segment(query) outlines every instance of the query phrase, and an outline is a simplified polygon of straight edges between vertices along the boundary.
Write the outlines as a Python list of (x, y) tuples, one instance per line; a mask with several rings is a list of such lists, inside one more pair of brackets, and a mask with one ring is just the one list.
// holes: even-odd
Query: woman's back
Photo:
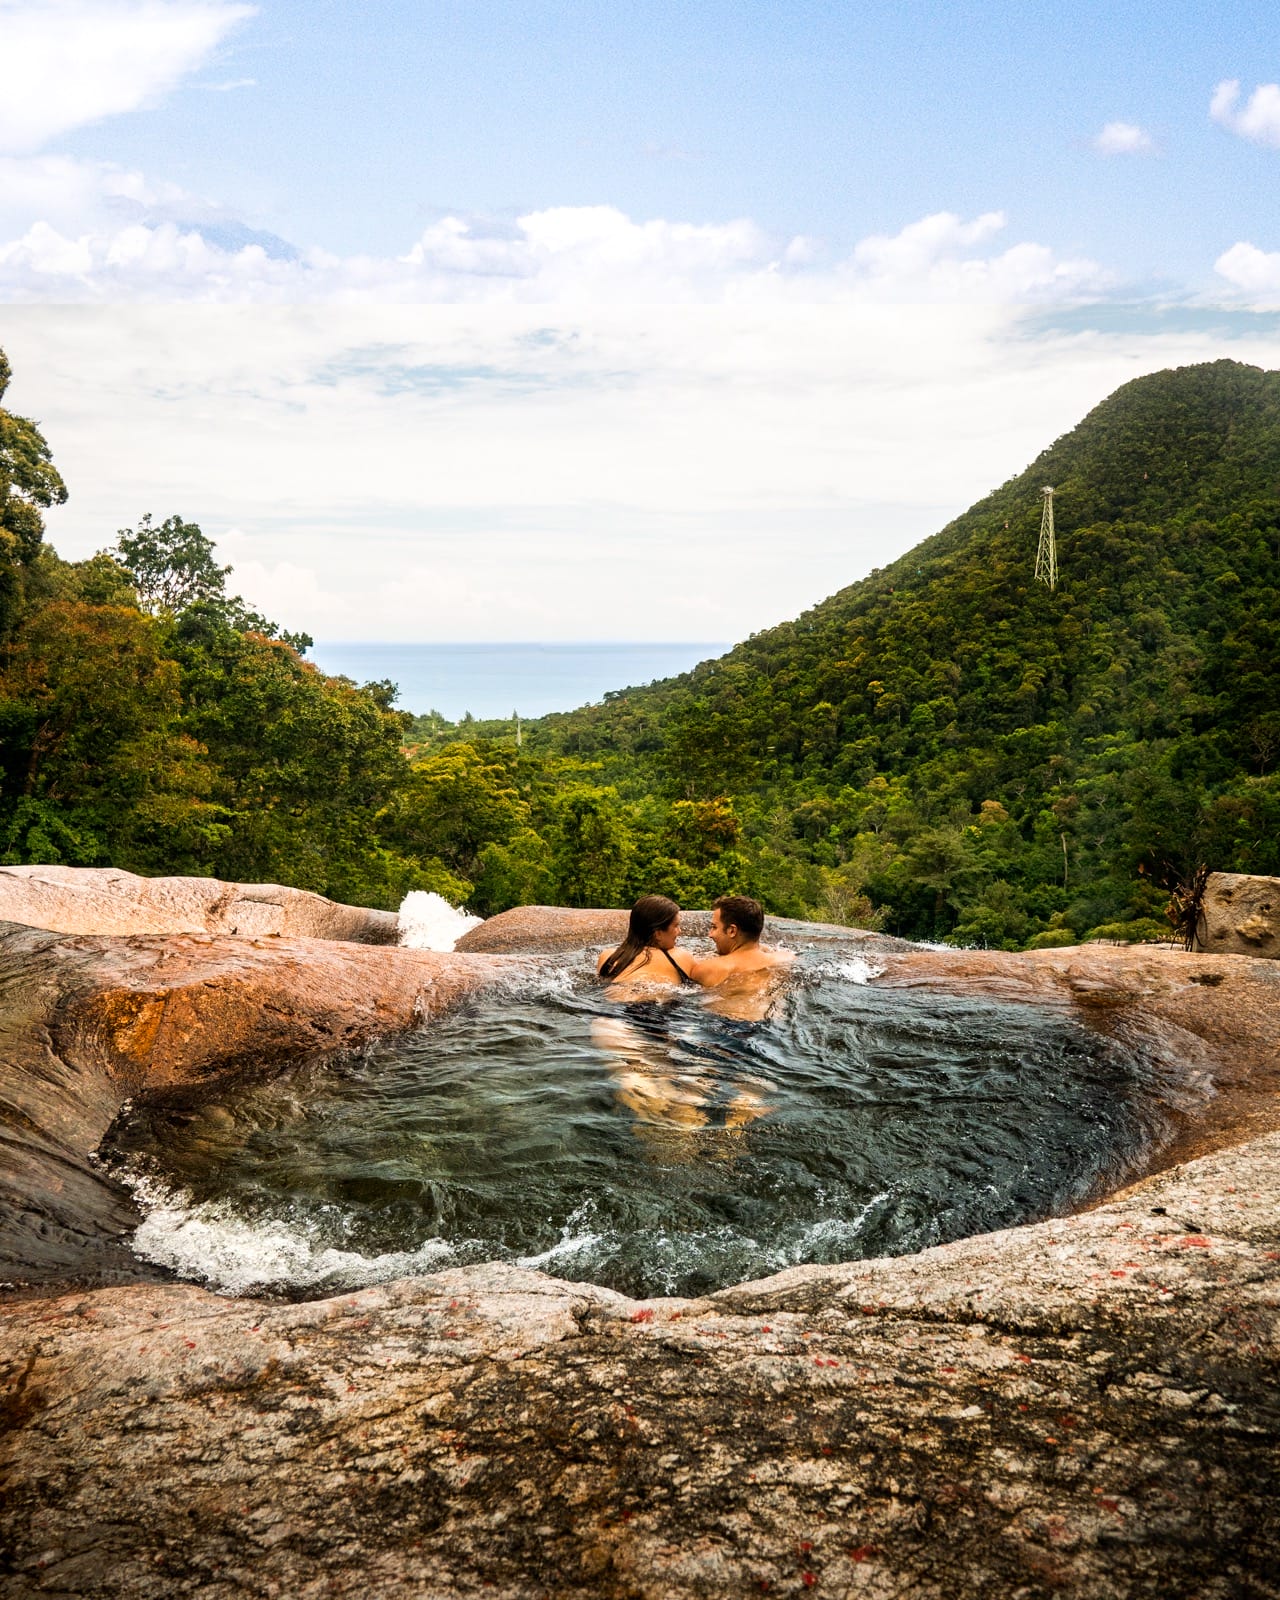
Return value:
[[(692, 957), (690, 952), (655, 945), (644, 946), (627, 966), (609, 976), (611, 986), (638, 983), (664, 985), (678, 985), (692, 982), (688, 969)], [(599, 972), (610, 959), (613, 952), (605, 952), (597, 963)]]

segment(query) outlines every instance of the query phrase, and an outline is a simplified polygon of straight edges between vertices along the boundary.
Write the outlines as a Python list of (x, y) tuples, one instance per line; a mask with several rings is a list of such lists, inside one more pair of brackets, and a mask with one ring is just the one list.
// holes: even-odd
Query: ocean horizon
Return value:
[(493, 643), (434, 644), (383, 642), (317, 642), (306, 655), (327, 674), (345, 676), (359, 683), (389, 680), (397, 685), (396, 707), (421, 716), (433, 711), (454, 722), (468, 714), (481, 721), (513, 716), (531, 718), (601, 701), (607, 692), (640, 686), (681, 673), (732, 648), (723, 642)]

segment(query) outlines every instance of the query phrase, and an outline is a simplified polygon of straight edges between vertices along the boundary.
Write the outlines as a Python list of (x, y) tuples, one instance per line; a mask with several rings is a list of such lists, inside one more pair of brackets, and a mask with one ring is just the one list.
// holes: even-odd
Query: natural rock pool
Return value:
[(133, 1246), (142, 1257), (230, 1293), (254, 1289), (305, 1297), (455, 1264), (501, 1258), (641, 1296), (700, 1293), (798, 1264), (897, 1254), (1062, 1212), (1132, 1173), (1171, 1127), (1170, 1088), (1155, 1060), (1101, 1037), (1064, 1010), (868, 983), (867, 961), (826, 951), (805, 954), (774, 1016), (753, 1023), (715, 1013), (698, 993), (624, 1007), (604, 999), (585, 956), (529, 959), (519, 977), (433, 1021), (428, 1028), (339, 1060), (303, 1064), (268, 1083), (223, 1090), (216, 1105), (126, 1112), (103, 1148), (132, 1178), (146, 1214)]

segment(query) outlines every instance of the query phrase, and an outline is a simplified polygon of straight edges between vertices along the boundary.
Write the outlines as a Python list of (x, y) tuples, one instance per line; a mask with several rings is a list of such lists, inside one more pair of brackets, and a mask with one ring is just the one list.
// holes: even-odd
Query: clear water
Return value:
[(116, 1129), (112, 1147), (137, 1176), (149, 1215), (135, 1242), (140, 1253), (223, 1289), (315, 1294), (415, 1271), (499, 1257), (642, 1296), (699, 1293), (798, 1264), (899, 1253), (1060, 1212), (1132, 1170), (1170, 1129), (1168, 1073), (1157, 1064), (1101, 1038), (1061, 1011), (867, 984), (865, 962), (806, 955), (773, 1017), (754, 1023), (709, 1012), (699, 993), (627, 1008), (606, 1001), (581, 959), (532, 962), (522, 983), (468, 1004), (423, 1031), (339, 1062), (305, 1065), (267, 1084), (241, 1088), (202, 1110), (139, 1113)]

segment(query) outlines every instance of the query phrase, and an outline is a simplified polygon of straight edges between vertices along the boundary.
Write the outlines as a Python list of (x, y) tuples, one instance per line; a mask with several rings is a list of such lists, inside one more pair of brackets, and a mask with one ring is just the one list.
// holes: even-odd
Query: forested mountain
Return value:
[[(53, 861), (280, 881), (371, 904), (394, 905), (407, 888), (433, 887), (488, 914), (523, 901), (616, 905), (657, 889), (693, 906), (733, 888), (758, 894), (773, 911), (1005, 947), (1160, 934), (1168, 889), (1201, 862), (1220, 869), (1280, 872), (1280, 597), (1280, 375), (1221, 361), (1126, 384), (1027, 469), (899, 561), (689, 674), (527, 726), (522, 749), (505, 726), (410, 718), (392, 708), (393, 688), (325, 677), (301, 657), (307, 640), (277, 628), (229, 594), (212, 546), (193, 522), (142, 520), (91, 561), (65, 563), (42, 540), (41, 510), (66, 496), (44, 440), (33, 424), (0, 410), (0, 860)], [(1055, 487), (1061, 574), (1052, 592), (1032, 577), (1044, 485)]]
[[(1142, 377), (1120, 389), (1020, 474), (891, 566), (685, 676), (542, 724), (542, 746), (599, 760), (625, 791), (658, 787), (693, 802), (732, 795), (764, 891), (789, 908), (835, 913), (864, 894), (897, 931), (1003, 942), (1076, 937), (1106, 924), (1148, 919), (1164, 904), (1163, 886), (1202, 859), (1219, 868), (1280, 871), (1280, 787), (1271, 769), (1280, 747), (1280, 375), (1225, 361)], [(1054, 591), (1032, 577), (1044, 486), (1055, 486), (1061, 571)]]

